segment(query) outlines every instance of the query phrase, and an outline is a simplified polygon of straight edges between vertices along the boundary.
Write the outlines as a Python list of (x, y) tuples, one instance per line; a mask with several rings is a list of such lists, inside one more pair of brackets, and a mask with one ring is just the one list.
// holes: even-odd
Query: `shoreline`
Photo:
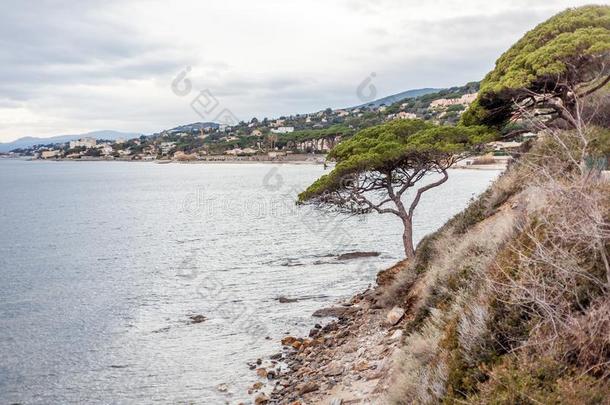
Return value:
[(247, 390), (256, 405), (269, 404), (300, 404), (318, 403), (322, 404), (383, 403), (389, 385), (394, 356), (399, 352), (402, 335), (401, 323), (405, 320), (404, 311), (398, 307), (389, 308), (377, 302), (382, 293), (405, 264), (403, 260), (377, 274), (375, 285), (354, 294), (350, 298), (314, 312), (311, 317), (323, 316), (310, 331), (308, 337), (286, 335), (280, 340), (281, 351), (262, 361), (254, 371), (260, 380)]
[[(103, 162), (112, 163), (116, 162), (139, 163), (150, 163), (162, 165), (169, 164), (181, 164), (192, 165), (209, 164), (213, 165), (220, 164), (272, 164), (315, 165), (323, 166), (324, 162), (309, 160), (210, 160), (188, 161), (166, 160), (134, 160), (112, 159), (33, 159), (3, 158), (7, 160), (12, 160), (34, 162)], [(506, 169), (508, 165), (505, 161), (497, 164), (485, 164), (457, 165), (450, 168), (450, 170), (456, 169), (459, 170), (498, 170), (502, 171)], [(327, 163), (329, 169), (333, 169), (335, 162)]]

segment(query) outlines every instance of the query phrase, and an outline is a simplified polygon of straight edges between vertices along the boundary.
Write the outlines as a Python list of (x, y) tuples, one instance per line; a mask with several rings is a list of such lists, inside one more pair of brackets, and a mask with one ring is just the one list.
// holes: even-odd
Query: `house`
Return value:
[(294, 127), (288, 127), (282, 126), (271, 130), (272, 133), (281, 134), (291, 133), (294, 131)]
[(416, 114), (403, 111), (401, 111), (395, 115), (395, 119), (415, 119), (417, 118)]
[(235, 149), (228, 150), (223, 153), (227, 155), (231, 155), (235, 156), (243, 154), (243, 150), (239, 148), (233, 148)]
[(163, 154), (167, 154), (171, 149), (175, 147), (176, 143), (177, 142), (163, 142), (159, 144), (159, 147), (162, 153)]
[(78, 140), (72, 141), (69, 142), (69, 146), (71, 150), (72, 149), (79, 147), (92, 148), (96, 147), (96, 139), (94, 138), (85, 137)]
[(465, 94), (458, 98), (447, 99), (445, 98), (435, 100), (430, 103), (430, 107), (434, 108), (437, 107), (447, 107), (451, 105), (459, 105), (457, 104), (467, 105), (471, 104), (477, 97), (478, 93), (474, 93), (470, 94)]
[(42, 151), (41, 156), (44, 159), (54, 158), (59, 156), (59, 151), (57, 150), (45, 150), (47, 151)]
[(107, 156), (108, 155), (112, 154), (114, 150), (112, 146), (108, 144), (100, 144), (102, 145), (98, 145), (98, 148), (102, 154)]

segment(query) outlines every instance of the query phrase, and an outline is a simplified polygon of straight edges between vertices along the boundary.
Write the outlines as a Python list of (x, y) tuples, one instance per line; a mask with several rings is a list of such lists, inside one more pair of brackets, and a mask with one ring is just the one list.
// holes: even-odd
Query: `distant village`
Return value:
[[(131, 139), (104, 140), (86, 137), (61, 144), (36, 145), (29, 148), (16, 149), (4, 155), (10, 157), (22, 157), (34, 159), (99, 160), (180, 161), (224, 161), (241, 160), (274, 161), (309, 160), (323, 162), (325, 154), (344, 138), (352, 135), (361, 129), (391, 120), (404, 119), (422, 119), (441, 124), (455, 124), (464, 110), (477, 98), (478, 83), (470, 83), (465, 86), (448, 89), (414, 98), (405, 99), (388, 105), (368, 105), (346, 109), (327, 109), (313, 113), (258, 120), (257, 118), (231, 126), (214, 123), (194, 123)], [(495, 144), (498, 155), (518, 146), (518, 142)]]

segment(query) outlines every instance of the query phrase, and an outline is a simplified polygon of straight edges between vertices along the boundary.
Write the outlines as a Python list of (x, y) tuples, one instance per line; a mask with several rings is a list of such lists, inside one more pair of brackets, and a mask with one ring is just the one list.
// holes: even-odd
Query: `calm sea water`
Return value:
[[(0, 160), (0, 397), (2, 403), (184, 403), (219, 404), (247, 399), (246, 390), (256, 379), (245, 363), (280, 351), (279, 339), (286, 333), (303, 334), (316, 322), (310, 315), (315, 310), (349, 296), (373, 283), (376, 272), (402, 259), (401, 225), (394, 216), (371, 215), (364, 219), (333, 216), (294, 206), (295, 195), (324, 172), (320, 166), (278, 165), (160, 165), (152, 163), (86, 162), (33, 162)], [(493, 180), (499, 172), (455, 170), (448, 183), (424, 196), (416, 213), (415, 230), (416, 240), (439, 227)], [(351, 251), (380, 251), (381, 257), (338, 262), (334, 256)], [(204, 314), (206, 322), (190, 324), (189, 316)], [(297, 303), (279, 304), (277, 297), (301, 298)], [(228, 392), (222, 394), (216, 387), (222, 383), (228, 384)]]

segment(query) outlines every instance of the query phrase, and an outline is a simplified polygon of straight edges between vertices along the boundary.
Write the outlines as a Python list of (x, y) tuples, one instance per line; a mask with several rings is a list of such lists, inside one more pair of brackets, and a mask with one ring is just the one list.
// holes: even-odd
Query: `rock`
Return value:
[(288, 346), (293, 345), (291, 344), (297, 340), (295, 337), (289, 336), (285, 336), (287, 337), (282, 338), (281, 342), (283, 346)]
[(299, 350), (302, 345), (301, 341), (295, 340), (291, 345), (293, 349), (298, 350)]
[(259, 365), (263, 364), (262, 363), (262, 359), (260, 358), (259, 358), (256, 360), (256, 364)]
[(393, 308), (388, 313), (386, 319), (387, 323), (392, 326), (397, 324), (403, 317), (405, 314), (405, 310), (400, 307), (396, 306)]
[(259, 368), (255, 370), (257, 371), (256, 372), (259, 377), (267, 377), (267, 370), (264, 368)]
[(275, 354), (270, 356), (270, 359), (273, 360), (280, 360), (282, 357), (282, 353), (277, 353)]
[(363, 360), (364, 361), (360, 361), (354, 365), (354, 370), (361, 372), (364, 371), (368, 370), (370, 367), (369, 363), (368, 362)]
[(269, 370), (267, 373), (267, 379), (271, 380), (275, 378), (276, 377), (276, 373), (275, 370)]
[(331, 362), (324, 370), (324, 375), (327, 376), (337, 376), (342, 374), (344, 369), (342, 365), (336, 362)]
[(321, 329), (322, 327), (321, 325), (316, 323), (314, 326), (315, 329)]
[(352, 252), (348, 253), (342, 254), (338, 256), (338, 260), (349, 260), (358, 258), (371, 257), (375, 257), (380, 255), (380, 253), (378, 252)]
[(397, 263), (393, 266), (387, 269), (380, 271), (377, 275), (376, 279), (377, 285), (381, 286), (385, 286), (391, 284), (399, 273), (406, 268), (409, 263), (410, 262), (406, 259)]
[(319, 389), (319, 385), (313, 381), (309, 381), (309, 382), (304, 383), (297, 386), (297, 390), (299, 395), (303, 395), (311, 392), (316, 391)]
[(330, 401), (329, 405), (341, 405), (343, 404), (343, 400), (339, 398), (334, 398)]
[(313, 313), (312, 317), (341, 317), (345, 316), (348, 312), (353, 312), (352, 308), (346, 307), (329, 307), (323, 308), (318, 310)]
[(255, 399), (255, 405), (260, 405), (267, 404), (269, 401), (269, 397), (268, 397), (264, 394), (259, 394)]
[(290, 298), (288, 298), (284, 296), (280, 296), (278, 299), (279, 302), (282, 303), (293, 303), (298, 301), (298, 299)]
[(228, 388), (227, 384), (223, 383), (217, 386), (217, 390), (221, 392), (225, 392), (229, 389)]
[(402, 338), (403, 332), (403, 331), (399, 329), (395, 331), (394, 332), (389, 338), (390, 343), (391, 342), (398, 341)]
[(195, 324), (204, 322), (204, 321), (208, 319), (204, 316), (199, 314), (200, 315), (194, 315), (189, 317), (191, 321), (192, 324)]
[(260, 390), (263, 386), (264, 385), (260, 382), (255, 382), (252, 386), (252, 390)]

